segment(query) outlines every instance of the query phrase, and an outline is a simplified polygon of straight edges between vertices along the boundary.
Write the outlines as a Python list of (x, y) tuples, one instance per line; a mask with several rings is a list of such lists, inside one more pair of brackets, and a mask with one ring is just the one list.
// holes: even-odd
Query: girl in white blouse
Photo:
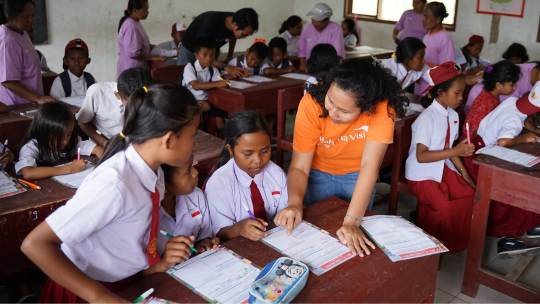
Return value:
[(384, 67), (390, 70), (392, 75), (396, 77), (398, 82), (404, 90), (419, 79), (423, 78), (427, 80), (426, 72), (430, 68), (425, 64), (425, 60), (424, 58), (426, 47), (422, 41), (415, 37), (408, 37), (402, 40), (401, 40), (396, 49), (395, 58), (390, 58), (381, 60)]

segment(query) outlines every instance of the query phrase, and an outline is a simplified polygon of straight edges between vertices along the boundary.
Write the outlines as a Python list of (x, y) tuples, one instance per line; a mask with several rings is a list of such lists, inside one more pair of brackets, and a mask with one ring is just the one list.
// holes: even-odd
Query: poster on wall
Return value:
[(477, 13), (489, 14), (500, 15), (523, 18), (524, 9), (525, 5), (525, 0), (478, 0), (477, 9)]

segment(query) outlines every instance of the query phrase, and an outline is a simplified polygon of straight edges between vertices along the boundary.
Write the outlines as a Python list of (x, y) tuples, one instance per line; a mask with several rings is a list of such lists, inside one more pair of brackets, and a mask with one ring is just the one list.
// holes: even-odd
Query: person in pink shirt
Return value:
[(27, 32), (31, 30), (34, 19), (34, 5), (32, 1), (28, 0), (5, 0), (0, 11), (0, 55), (0, 101), (6, 105), (20, 104), (33, 102), (44, 103), (56, 100), (49, 96), (44, 96), (43, 86), (41, 74), (40, 58)]
[[(452, 37), (447, 33), (443, 26), (443, 21), (448, 15), (445, 5), (440, 2), (431, 2), (424, 8), (424, 16), (422, 20), (423, 27), (429, 32), (424, 36), (423, 41), (426, 46), (425, 61), (428, 66), (433, 67), (450, 61), (453, 62), (455, 57), (455, 51)], [(421, 80), (420, 84), (415, 86), (415, 94), (424, 95), (420, 94), (430, 85), (425, 80)]]
[(344, 60), (346, 57), (342, 29), (339, 23), (329, 21), (332, 14), (332, 10), (326, 3), (318, 3), (306, 16), (311, 17), (312, 21), (304, 30), (301, 35), (298, 44), (298, 55), (300, 62), (300, 70), (306, 72), (307, 72), (307, 68), (306, 63), (313, 47), (319, 44), (324, 43), (333, 45), (339, 57)]
[(165, 61), (167, 57), (156, 55), (150, 55), (152, 46), (149, 38), (140, 21), (147, 19), (149, 12), (149, 5), (148, 0), (129, 0), (128, 7), (124, 12), (125, 16), (120, 20), (119, 27), (118, 41), (119, 49), (119, 57), (117, 65), (117, 79), (124, 70), (135, 67), (142, 67), (150, 70), (150, 61)]
[(413, 9), (405, 11), (402, 15), (400, 19), (397, 23), (393, 31), (393, 38), (396, 43), (400, 42), (395, 40), (399, 37), (398, 36), (399, 32), (403, 31), (402, 32), (399, 38), (400, 41), (408, 37), (414, 37), (418, 38), (422, 40), (427, 33), (427, 31), (423, 26), (422, 22), (424, 10), (427, 2), (427, 0), (413, 0)]

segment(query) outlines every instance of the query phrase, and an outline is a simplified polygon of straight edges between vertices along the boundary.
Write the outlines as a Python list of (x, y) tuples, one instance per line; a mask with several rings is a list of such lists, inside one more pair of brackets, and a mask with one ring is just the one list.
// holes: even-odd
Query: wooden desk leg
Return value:
[(397, 127), (394, 133), (394, 143), (392, 159), (393, 159), (392, 164), (391, 190), (390, 193), (389, 200), (388, 215), (396, 215), (398, 206), (398, 188), (399, 176), (401, 175), (402, 159), (401, 150), (402, 152), (402, 139), (401, 141), (402, 133), (402, 127)]
[(216, 128), (215, 117), (210, 115), (207, 124), (207, 133), (209, 133), (211, 135), (216, 136)]
[(473, 211), (469, 237), (469, 242), (466, 263), (464, 278), (462, 288), (462, 293), (473, 298), (476, 296), (478, 285), (478, 279), (481, 263), (485, 238), (490, 205), (490, 196), (492, 184), (493, 170), (480, 165), (479, 177)]

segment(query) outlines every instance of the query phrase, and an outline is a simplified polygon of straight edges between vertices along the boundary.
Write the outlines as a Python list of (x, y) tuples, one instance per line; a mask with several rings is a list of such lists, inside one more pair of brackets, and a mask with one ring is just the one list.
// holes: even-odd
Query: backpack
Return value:
[[(238, 57), (237, 58), (236, 67), (240, 67), (241, 68), (243, 67), (242, 62), (244, 62), (245, 56), (246, 55), (242, 55)], [(260, 75), (260, 65), (253, 68), (254, 70), (253, 75)]]
[[(70, 97), (71, 95), (72, 90), (71, 83), (69, 75), (67, 71), (65, 71), (60, 74), (59, 75), (65, 93), (65, 97)], [(84, 77), (87, 85), (87, 89), (96, 82), (94, 78), (90, 73), (84, 72)]]
[[(214, 70), (213, 66), (211, 66), (209, 67), (210, 77), (210, 82), (212, 79), (214, 74)], [(178, 82), (182, 85), (182, 84), (184, 77), (183, 73), (181, 74), (180, 74)], [(198, 77), (198, 73), (196, 69), (193, 64), (189, 63), (185, 66), (189, 65), (193, 66), (193, 67), (195, 71), (196, 77)]]

